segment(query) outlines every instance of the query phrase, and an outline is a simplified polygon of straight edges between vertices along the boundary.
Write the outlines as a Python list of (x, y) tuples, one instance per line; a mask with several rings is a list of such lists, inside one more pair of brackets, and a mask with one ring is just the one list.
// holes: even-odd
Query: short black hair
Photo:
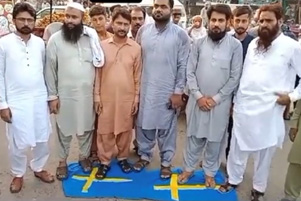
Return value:
[(112, 15), (112, 22), (113, 22), (120, 16), (124, 18), (130, 22), (131, 24), (131, 15), (128, 9), (122, 8), (119, 8), (115, 9)]
[(99, 15), (104, 15), (106, 18), (106, 11), (105, 7), (103, 7), (99, 5), (96, 5), (92, 6), (92, 7), (89, 12), (89, 16), (91, 17)]
[(113, 13), (115, 9), (120, 8), (121, 8), (121, 5), (119, 4), (115, 5), (114, 5), (109, 8), (110, 12)]
[(226, 16), (226, 20), (227, 20), (231, 19), (232, 15), (232, 12), (230, 6), (229, 6), (225, 4), (214, 4), (216, 5), (211, 5), (208, 10), (207, 13), (208, 19), (211, 19), (211, 16), (213, 12), (218, 12), (216, 13), (224, 14)]
[(233, 17), (238, 17), (245, 14), (248, 14), (248, 17), (251, 18), (252, 16), (252, 9), (248, 6), (240, 6), (236, 7), (233, 11)]
[(19, 13), (24, 12), (28, 12), (34, 19), (35, 21), (36, 19), (36, 11), (29, 3), (23, 2), (22, 2), (15, 4), (15, 5), (13, 9), (13, 14), (12, 12), (13, 19), (16, 19), (16, 17)]
[[(174, 0), (169, 0), (168, 2), (171, 9), (173, 9), (174, 5)], [(156, 1), (154, 0), (153, 0), (154, 2)]]
[(146, 17), (146, 11), (143, 7), (137, 6), (134, 7), (130, 8), (129, 12), (131, 13), (133, 11), (139, 11), (143, 13), (144, 20)]

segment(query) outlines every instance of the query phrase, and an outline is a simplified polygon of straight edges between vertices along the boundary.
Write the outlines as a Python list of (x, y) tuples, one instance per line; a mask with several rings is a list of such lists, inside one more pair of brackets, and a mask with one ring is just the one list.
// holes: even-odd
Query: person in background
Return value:
[[(250, 43), (254, 38), (253, 36), (249, 35), (247, 31), (250, 24), (251, 19), (252, 15), (252, 11), (249, 6), (241, 6), (236, 8), (233, 11), (233, 26), (235, 31), (236, 32), (232, 35), (241, 42), (243, 49), (243, 62), (245, 59), (245, 57), (247, 53), (248, 47)], [(230, 145), (232, 133), (233, 124), (232, 111), (229, 119), (228, 132), (228, 137), (226, 151), (226, 160), (228, 157), (230, 149)]]
[(43, 74), (45, 62), (45, 44), (42, 39), (32, 34), (36, 19), (36, 12), (32, 6), (27, 3), (17, 3), (13, 9), (13, 19), (17, 32), (1, 37), (0, 42), (0, 115), (2, 120), (6, 122), (7, 128), (8, 148), (11, 171), (14, 176), (9, 188), (11, 193), (19, 193), (22, 189), (24, 180), (23, 180), (27, 167), (27, 153), (30, 148), (33, 158), (30, 162), (30, 168), (34, 171), (34, 176), (46, 183), (50, 183), (54, 182), (54, 177), (50, 173), (43, 169), (46, 164), (49, 157), (49, 151), (48, 142), (51, 131), (50, 117), (49, 112), (47, 98), (47, 91)]
[(285, 197), (280, 201), (298, 201), (296, 200), (300, 197), (301, 189), (301, 155), (301, 102), (300, 100), (298, 100), (293, 115), (289, 123), (290, 128), (289, 135), (290, 139), (293, 143), (293, 144), (289, 153), (288, 158), (289, 165), (285, 181), (284, 189)]
[(146, 13), (145, 9), (137, 6), (130, 9), (131, 19), (131, 25), (130, 29), (128, 33), (128, 37), (131, 39), (135, 40), (137, 33), (141, 26), (145, 23)]
[(200, 15), (197, 15), (192, 18), (192, 26), (188, 28), (188, 34), (192, 39), (194, 41), (198, 39), (207, 34), (207, 31), (205, 27), (203, 27), (202, 19)]
[(109, 171), (116, 145), (118, 150), (117, 157), (118, 163), (122, 171), (125, 173), (131, 172), (132, 168), (127, 159), (129, 155), (132, 136), (132, 127), (134, 117), (138, 110), (141, 70), (142, 63), (141, 58), (141, 47), (133, 40), (127, 37), (131, 22), (131, 14), (127, 9), (121, 8), (115, 10), (112, 16), (112, 27), (114, 31), (114, 36), (106, 40), (101, 42), (104, 52), (106, 62), (103, 68), (97, 69), (99, 77), (96, 77), (94, 92), (95, 110), (98, 115), (98, 139), (99, 155), (101, 164), (95, 176), (98, 179), (104, 179)]
[[(115, 5), (111, 7), (110, 6), (109, 12), (110, 10), (110, 16), (111, 16), (115, 9), (120, 8), (122, 7), (120, 6), (122, 5), (118, 4), (116, 5)], [(111, 19), (107, 25), (106, 30), (112, 34), (114, 34), (111, 24)]]
[(283, 113), (286, 105), (297, 100), (301, 99), (301, 87), (300, 83), (294, 90), (295, 75), (296, 71), (301, 76), (301, 48), (297, 41), (295, 41), (281, 33), (281, 26), (283, 18), (282, 11), (282, 7), (278, 4), (270, 4), (261, 7), (259, 13), (259, 22), (258, 37), (251, 41), (244, 63), (243, 71), (238, 90), (234, 98), (233, 119), (233, 129), (229, 155), (227, 163), (228, 182), (220, 187), (219, 191), (228, 192), (234, 188), (242, 182), (248, 159), (250, 155), (254, 156), (254, 167), (253, 188), (251, 191), (251, 201), (256, 201), (263, 200), (265, 191), (267, 187), (270, 167), (273, 157), (277, 147), (281, 147), (285, 136), (285, 124), (283, 118)]
[[(92, 27), (96, 30), (96, 31), (101, 42), (102, 41), (112, 37), (114, 35), (107, 31), (105, 26), (107, 21), (106, 12), (105, 8), (99, 5), (92, 6), (89, 13), (89, 14)], [(91, 148), (90, 157), (89, 157), (91, 162), (97, 164), (99, 164), (100, 163), (98, 155), (97, 140), (98, 119), (98, 118), (97, 114), (95, 120), (95, 126), (94, 131)]]
[(208, 22), (209, 22), (208, 18), (207, 13), (208, 10), (211, 5), (211, 2), (210, 1), (206, 1), (204, 7), (202, 8), (200, 13), (202, 20), (203, 25), (202, 26), (206, 28), (207, 28)]
[(181, 28), (182, 26), (182, 25), (180, 21), (181, 19), (182, 14), (181, 9), (174, 8), (172, 11), (172, 19), (173, 23), (180, 26)]

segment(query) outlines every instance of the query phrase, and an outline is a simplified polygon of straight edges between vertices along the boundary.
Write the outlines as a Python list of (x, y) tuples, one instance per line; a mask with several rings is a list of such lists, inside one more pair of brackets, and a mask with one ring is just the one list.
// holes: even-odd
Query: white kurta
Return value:
[(264, 149), (275, 146), (281, 147), (285, 134), (285, 129), (283, 115), (285, 106), (282, 106), (276, 103), (278, 97), (274, 92), (289, 93), (290, 98), (294, 101), (301, 98), (301, 84), (293, 91), (295, 81), (296, 71), (301, 76), (301, 50), (300, 46), (297, 42), (290, 38), (281, 34), (273, 41), (271, 46), (266, 53), (260, 53), (256, 50), (258, 37), (250, 43), (244, 64), (243, 71), (238, 91), (234, 101), (234, 109), (233, 118), (234, 122), (233, 129), (233, 134), (237, 139), (238, 145), (242, 151), (255, 151)]
[(27, 44), (18, 36), (14, 32), (0, 39), (0, 109), (10, 108), (12, 115), (12, 123), (7, 125), (7, 134), (9, 138), (14, 140), (18, 149), (24, 149), (30, 147), (35, 147), (37, 142), (47, 142), (51, 131), (50, 121), (48, 109), (47, 94), (43, 73), (45, 60), (45, 45), (42, 39), (32, 34)]

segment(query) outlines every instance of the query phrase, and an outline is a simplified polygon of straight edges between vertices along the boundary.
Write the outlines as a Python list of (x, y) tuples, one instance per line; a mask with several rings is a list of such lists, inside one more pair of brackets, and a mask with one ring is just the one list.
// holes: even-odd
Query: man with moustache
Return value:
[[(104, 7), (97, 5), (91, 7), (89, 14), (92, 26), (96, 31), (100, 40), (105, 40), (113, 36), (113, 34), (112, 34), (106, 30), (106, 21), (107, 23), (106, 11)], [(97, 141), (97, 129), (98, 121), (97, 116), (96, 114), (95, 123), (95, 127), (92, 142), (90, 154), (90, 158), (89, 156), (91, 162), (98, 164), (100, 163), (99, 158), (97, 152), (98, 152)]]
[(234, 123), (231, 142), (230, 151), (227, 163), (227, 169), (229, 178), (227, 183), (219, 188), (223, 192), (227, 192), (238, 185), (242, 182), (249, 155), (253, 154), (255, 170), (253, 180), (253, 190), (251, 191), (252, 201), (262, 200), (267, 186), (270, 165), (274, 154), (277, 148), (282, 146), (283, 141), (285, 134), (285, 127), (283, 117), (283, 113), (286, 105), (301, 98), (301, 87), (300, 83), (294, 90), (295, 72), (301, 75), (301, 49), (298, 42), (282, 34), (280, 30), (283, 18), (281, 5), (276, 4), (262, 6), (259, 11), (259, 24), (258, 37), (250, 43), (244, 64), (244, 68), (237, 93), (234, 99), (233, 120)]
[(172, 173), (171, 168), (171, 163), (175, 154), (177, 133), (177, 119), (180, 109), (183, 104), (182, 96), (186, 81), (186, 68), (190, 45), (190, 40), (188, 35), (185, 30), (171, 22), (170, 18), (174, 4), (174, 0), (155, 0), (153, 8), (153, 18), (155, 22), (142, 26), (138, 32), (137, 37), (137, 42), (142, 46), (143, 68), (141, 82), (140, 98), (138, 114), (136, 125), (137, 129), (138, 154), (141, 156), (134, 166), (135, 171), (141, 171), (151, 162), (154, 147), (157, 139), (160, 152), (161, 162), (161, 168), (160, 177), (164, 179), (170, 178)]
[(115, 10), (112, 16), (112, 27), (114, 31), (114, 36), (102, 42), (106, 62), (103, 68), (96, 70), (101, 72), (101, 77), (96, 78), (95, 87), (95, 104), (98, 117), (98, 147), (102, 149), (98, 149), (101, 164), (95, 176), (98, 179), (104, 179), (109, 171), (116, 145), (118, 150), (117, 156), (118, 164), (123, 172), (127, 173), (131, 172), (132, 168), (127, 159), (129, 155), (132, 136), (132, 128), (134, 116), (138, 110), (141, 69), (141, 47), (133, 40), (127, 37), (131, 22), (131, 14), (127, 9), (121, 8)]
[[(57, 179), (62, 180), (68, 177), (67, 159), (69, 154), (70, 144), (74, 135), (77, 137), (79, 145), (79, 163), (84, 172), (90, 172), (92, 168), (89, 159), (95, 120), (95, 112), (93, 108), (93, 93), (95, 74), (95, 68), (94, 57), (95, 47), (92, 48), (91, 38), (82, 23), (83, 17), (85, 10), (81, 4), (73, 2), (68, 4), (65, 11), (65, 20), (61, 30), (52, 35), (47, 45), (47, 53), (45, 75), (46, 83), (48, 90), (49, 98), (50, 112), (56, 114), (56, 121), (59, 143), (59, 165), (56, 172)], [(99, 42), (96, 31), (91, 29), (95, 35), (98, 46)]]
[(205, 175), (205, 186), (211, 188), (215, 188), (216, 184), (214, 178), (220, 166), (219, 160), (219, 156), (222, 145), (222, 141), (225, 136), (232, 103), (233, 92), (237, 88), (241, 74), (243, 57), (242, 54), (242, 47), (239, 41), (226, 32), (232, 15), (230, 6), (223, 4), (211, 5), (207, 12), (209, 21), (208, 26), (208, 34), (195, 42), (191, 50), (187, 67), (187, 83), (190, 95), (186, 109), (187, 127), (187, 144), (184, 155), (184, 169), (183, 173), (179, 175), (178, 180), (180, 184), (186, 183), (192, 176), (204, 148), (204, 159), (202, 164)]
[[(235, 32), (233, 36), (239, 40), (241, 42), (243, 50), (243, 60), (244, 62), (245, 58), (250, 42), (255, 38), (253, 36), (249, 35), (247, 31), (250, 24), (251, 19), (252, 15), (252, 11), (249, 6), (242, 6), (235, 8), (233, 11), (233, 25)], [(229, 153), (230, 149), (230, 145), (232, 133), (233, 123), (233, 119), (231, 115), (229, 119), (228, 132), (229, 136), (228, 137), (226, 152), (226, 158), (228, 158)]]
[(172, 19), (173, 23), (181, 27), (182, 27), (181, 22), (180, 24), (181, 16), (182, 16), (181, 9), (173, 9), (172, 12)]
[(16, 27), (16, 32), (3, 36), (0, 40), (0, 113), (1, 119), (7, 123), (7, 131), (9, 156), (11, 167), (11, 171), (14, 177), (10, 185), (10, 193), (16, 193), (20, 192), (23, 186), (23, 178), (26, 172), (27, 166), (27, 151), (31, 148), (33, 158), (30, 162), (30, 168), (34, 171), (34, 175), (42, 181), (48, 183), (54, 182), (54, 177), (43, 169), (49, 157), (49, 151), (48, 142), (51, 129), (47, 98), (47, 92), (43, 72), (45, 61), (45, 45), (42, 39), (32, 34), (36, 18), (36, 12), (30, 4), (26, 3), (17, 3), (14, 7), (12, 15), (14, 23)]
[(131, 24), (130, 31), (128, 33), (128, 37), (134, 40), (135, 40), (137, 33), (140, 27), (145, 23), (146, 12), (142, 7), (138, 7), (138, 6), (130, 9), (131, 17)]

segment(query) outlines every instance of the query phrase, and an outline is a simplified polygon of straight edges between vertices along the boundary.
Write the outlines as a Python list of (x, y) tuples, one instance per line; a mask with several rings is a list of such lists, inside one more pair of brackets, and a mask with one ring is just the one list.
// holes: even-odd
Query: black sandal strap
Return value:
[[(220, 191), (226, 193), (232, 190), (237, 188), (238, 185), (234, 185), (229, 183), (228, 181), (226, 184), (222, 184), (219, 189), (220, 189)], [(222, 188), (224, 190), (221, 190)]]
[(107, 174), (110, 169), (111, 168), (107, 165), (101, 164), (99, 168), (98, 169), (97, 173), (95, 174), (95, 178), (97, 179), (101, 179), (105, 178)]

